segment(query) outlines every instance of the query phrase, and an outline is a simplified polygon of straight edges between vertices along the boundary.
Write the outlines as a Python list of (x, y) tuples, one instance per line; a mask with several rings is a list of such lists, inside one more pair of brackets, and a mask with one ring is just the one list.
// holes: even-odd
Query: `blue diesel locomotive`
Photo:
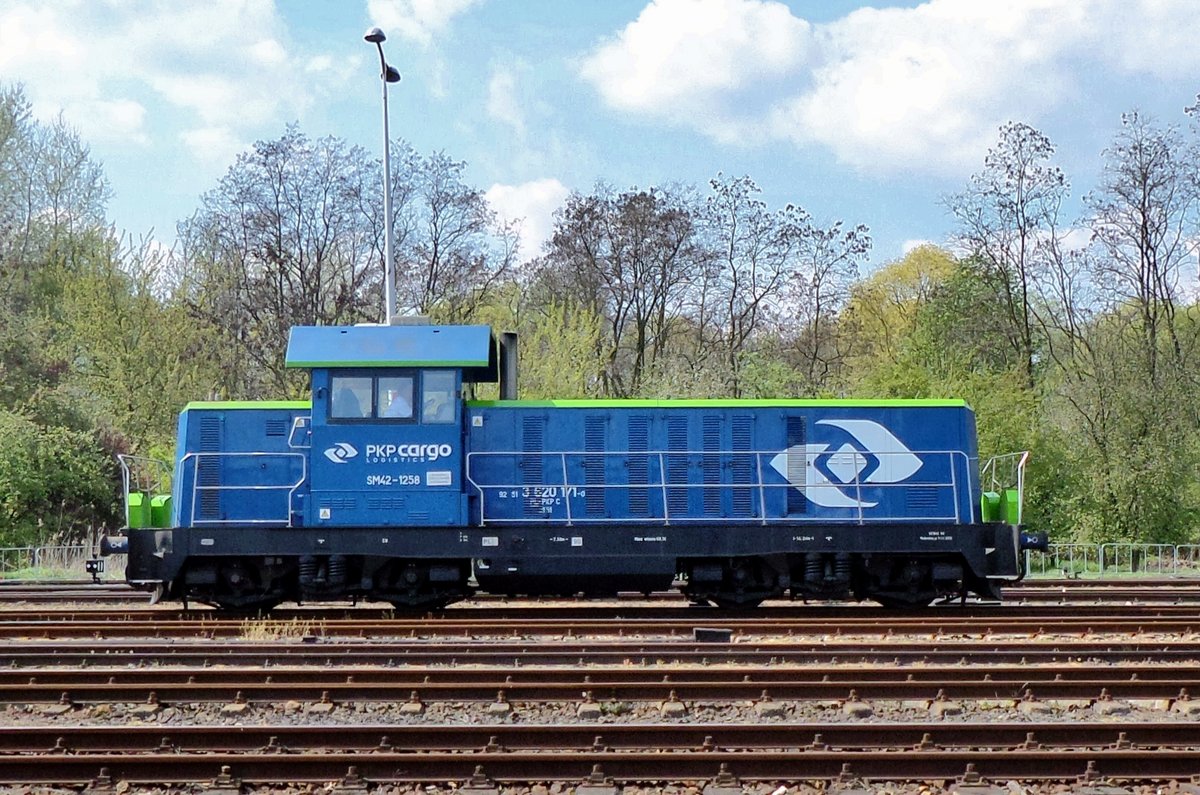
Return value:
[[(266, 609), (281, 602), (371, 598), (405, 608), (437, 608), (481, 591), (498, 594), (595, 595), (668, 589), (677, 581), (690, 601), (748, 608), (767, 598), (870, 599), (890, 606), (920, 606), (944, 596), (1000, 597), (1000, 585), (1022, 577), (1022, 549), (1045, 545), (1045, 536), (1021, 530), (1023, 457), (1009, 459), (1012, 482), (1002, 482), (993, 463), (980, 468), (972, 410), (957, 400), (515, 400), (515, 338), (494, 336), (487, 326), (394, 325), (348, 327), (296, 327), (291, 332), (286, 365), (311, 370), (311, 402), (193, 402), (180, 414), (176, 461), (155, 478), (144, 460), (123, 458), (128, 522), (122, 536), (106, 540), (107, 551), (128, 551), (127, 582), (167, 599), (196, 600), (234, 609)], [(475, 383), (499, 381), (502, 400), (471, 400)]]

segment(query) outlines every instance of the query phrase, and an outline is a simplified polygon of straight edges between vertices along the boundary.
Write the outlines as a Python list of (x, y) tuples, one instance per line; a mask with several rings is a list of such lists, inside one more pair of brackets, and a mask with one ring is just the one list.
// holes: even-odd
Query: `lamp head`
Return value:
[(386, 36), (380, 28), (376, 27), (369, 28), (364, 35), (364, 40), (371, 43), (380, 44), (386, 40)]
[(388, 65), (386, 68), (384, 78), (387, 83), (396, 83), (401, 81), (401, 75), (395, 67)]

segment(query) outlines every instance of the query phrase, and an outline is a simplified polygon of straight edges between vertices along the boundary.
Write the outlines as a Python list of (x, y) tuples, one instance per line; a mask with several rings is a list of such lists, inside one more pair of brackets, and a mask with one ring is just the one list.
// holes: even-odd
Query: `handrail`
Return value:
[[(241, 525), (256, 524), (283, 524), (288, 527), (292, 527), (292, 508), (295, 491), (307, 480), (307, 457), (304, 453), (274, 452), (189, 452), (179, 462), (180, 472), (191, 461), (192, 490), (191, 503), (190, 526), (206, 524), (237, 524)], [(199, 485), (200, 460), (205, 457), (229, 459), (240, 457), (255, 458), (266, 458), (270, 457), (294, 459), (300, 462), (300, 476), (295, 482), (263, 485)], [(243, 519), (209, 519), (197, 518), (196, 513), (199, 493), (203, 491), (287, 491), (287, 500), (284, 519), (265, 518)]]
[[(288, 445), (289, 449), (298, 450), (307, 450), (311, 448), (311, 415), (305, 416), (295, 416), (288, 438)], [(296, 439), (297, 434), (302, 431), (303, 441), (299, 443)]]
[[(994, 456), (989, 459), (980, 470), (981, 485), (991, 479), (990, 487), (984, 490), (995, 492), (1006, 490), (1015, 485), (1017, 492), (1017, 524), (1023, 524), (1023, 509), (1026, 466), (1030, 455), (1030, 451), (1021, 451)], [(999, 471), (1002, 464), (1007, 464), (1010, 468), (1007, 476), (1002, 477)]]
[(151, 457), (126, 454), (118, 454), (117, 457), (122, 473), (123, 503), (126, 527), (130, 527), (129, 498), (131, 491), (156, 494), (171, 493), (173, 486), (173, 475), (170, 465), (164, 461)]
[[(528, 521), (539, 517), (507, 518), (488, 511), (492, 499), (539, 499), (546, 503), (542, 518), (551, 519), (557, 507), (561, 507), (567, 526), (579, 521), (596, 522), (642, 522), (753, 521), (765, 524), (774, 521), (805, 521), (804, 516), (768, 516), (768, 495), (774, 490), (798, 487), (808, 494), (820, 489), (853, 490), (855, 515), (848, 517), (829, 516), (826, 511), (817, 521), (852, 522), (860, 524), (886, 517), (865, 514), (863, 489), (903, 489), (917, 487), (949, 490), (954, 510), (921, 516), (906, 513), (892, 518), (908, 521), (962, 522), (962, 508), (958, 468), (962, 465), (967, 473), (966, 486), (970, 494), (972, 475), (970, 458), (961, 450), (871, 451), (855, 451), (855, 456), (872, 455), (879, 457), (914, 454), (926, 458), (944, 456), (949, 470), (948, 479), (889, 482), (869, 482), (861, 480), (861, 468), (855, 467), (853, 480), (843, 483), (766, 483), (764, 457), (768, 464), (784, 450), (767, 451), (743, 450), (657, 450), (606, 452), (600, 451), (474, 451), (467, 454), (465, 480), (480, 499), (480, 524)], [(661, 510), (651, 516), (614, 518), (582, 517), (572, 506), (572, 501), (586, 496), (587, 489), (659, 492), (662, 500)], [(671, 511), (671, 489), (717, 489), (735, 491), (743, 488), (758, 496), (757, 504), (751, 499), (749, 516), (681, 516)], [(689, 457), (688, 468), (707, 457), (729, 458), (755, 456), (754, 479), (749, 483), (672, 481), (667, 476), (668, 456)], [(644, 459), (652, 464), (646, 469), (646, 483), (586, 483), (586, 476), (571, 480), (571, 471), (586, 472), (586, 461), (595, 458)], [(519, 460), (532, 458), (539, 461), (538, 470), (547, 474), (556, 469), (562, 474), (559, 482), (528, 483), (489, 481), (479, 470), (483, 459), (507, 458), (519, 467)], [(548, 463), (558, 458), (557, 468)], [(569, 466), (578, 459), (578, 466)]]

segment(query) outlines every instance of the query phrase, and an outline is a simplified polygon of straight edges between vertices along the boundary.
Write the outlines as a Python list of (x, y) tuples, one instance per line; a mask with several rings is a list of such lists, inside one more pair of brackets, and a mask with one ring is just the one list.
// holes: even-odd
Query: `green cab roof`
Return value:
[(289, 368), (453, 367), (466, 368), (487, 368), (494, 360), (491, 330), (489, 326), (387, 325), (347, 326), (296, 326), (291, 329), (285, 364)]

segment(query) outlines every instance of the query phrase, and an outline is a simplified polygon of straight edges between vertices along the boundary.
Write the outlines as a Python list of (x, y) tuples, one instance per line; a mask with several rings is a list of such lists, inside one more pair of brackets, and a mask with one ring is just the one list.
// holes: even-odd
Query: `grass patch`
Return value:
[[(85, 563), (92, 557), (84, 547), (45, 547), (37, 550), (36, 554), (24, 549), (20, 557), (9, 555), (0, 559), (0, 580), (33, 581), (49, 581), (58, 580), (75, 581), (89, 578)], [(127, 556), (122, 554), (104, 557), (105, 571), (99, 576), (102, 582), (124, 582)]]
[(324, 635), (324, 623), (310, 620), (293, 619), (289, 620), (277, 620), (266, 618), (256, 618), (244, 621), (240, 626), (239, 635), (243, 639), (253, 641), (270, 641), (303, 638), (307, 636)]

